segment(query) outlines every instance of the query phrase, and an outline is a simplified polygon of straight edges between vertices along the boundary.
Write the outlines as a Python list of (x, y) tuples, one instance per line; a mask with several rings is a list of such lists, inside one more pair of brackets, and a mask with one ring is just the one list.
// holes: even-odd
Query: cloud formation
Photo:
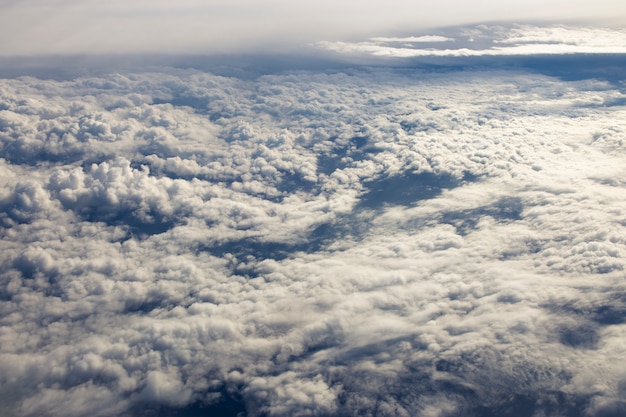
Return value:
[(592, 4), (585, 0), (528, 0), (521, 5), (492, 0), (473, 2), (451, 0), (406, 2), (402, 0), (374, 1), (302, 1), (297, 4), (283, 0), (238, 0), (222, 1), (180, 0), (176, 2), (137, 0), (100, 2), (91, 0), (29, 0), (3, 2), (0, 6), (0, 56), (14, 55), (126, 53), (219, 53), (300, 50), (305, 43), (336, 39), (343, 40), (374, 35), (400, 37), (402, 32), (426, 30), (430, 28), (503, 21), (550, 22), (621, 25), (626, 16), (622, 4), (613, 0), (597, 0)]
[(625, 96), (620, 84), (591, 79), (569, 81), (524, 71), (428, 72), (417, 69), (356, 67), (343, 71), (287, 71), (244, 79), (191, 70), (125, 73), (53, 81), (25, 77), (0, 80), (0, 234), (0, 388), (0, 403), (7, 416), (182, 415), (190, 410), (248, 416), (337, 415), (451, 416), (494, 415), (621, 415), (625, 410), (625, 305), (623, 275), (626, 264), (624, 156)]
[[(376, 37), (364, 42), (324, 41), (316, 43), (319, 48), (342, 54), (355, 55), (369, 55), (377, 57), (404, 58), (427, 57), (462, 57), (507, 56), (557, 55), (570, 54), (626, 54), (626, 32), (622, 30), (566, 27), (562, 26), (542, 27), (519, 25), (510, 27), (482, 25), (474, 28), (452, 28), (453, 33), (448, 36), (432, 35), (399, 38), (387, 37)], [(429, 47), (423, 47), (423, 43), (430, 43)]]

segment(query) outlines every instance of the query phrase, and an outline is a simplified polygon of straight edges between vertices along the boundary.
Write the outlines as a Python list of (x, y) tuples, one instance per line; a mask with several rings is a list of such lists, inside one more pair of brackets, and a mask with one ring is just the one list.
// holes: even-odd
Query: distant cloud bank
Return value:
[[(455, 28), (453, 36), (429, 35), (406, 37), (375, 37), (363, 42), (323, 41), (316, 44), (319, 48), (341, 54), (399, 58), (430, 57), (516, 56), (575, 54), (626, 54), (626, 30), (579, 28), (559, 26), (541, 27), (516, 25), (511, 27), (499, 26), (478, 26), (470, 28)], [(424, 47), (422, 43), (430, 43), (429, 47)]]

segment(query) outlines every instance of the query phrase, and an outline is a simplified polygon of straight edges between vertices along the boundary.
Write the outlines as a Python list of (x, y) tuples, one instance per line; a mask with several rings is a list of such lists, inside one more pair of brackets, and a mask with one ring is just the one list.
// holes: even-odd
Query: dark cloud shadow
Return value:
[(581, 322), (581, 323), (561, 325), (558, 329), (558, 338), (560, 343), (573, 348), (584, 349), (595, 349), (600, 339), (598, 328), (590, 323)]
[(607, 81), (616, 85), (626, 79), (626, 74), (623, 69), (626, 68), (626, 54), (565, 54), (563, 55), (540, 55), (521, 57), (514, 59), (510, 58), (513, 65), (538, 73), (557, 77), (565, 81), (574, 81), (590, 79), (595, 79)]
[(421, 200), (425, 200), (433, 198), (439, 195), (445, 189), (452, 189), (460, 186), (466, 182), (471, 181), (477, 178), (473, 175), (467, 172), (464, 177), (460, 179), (448, 173), (421, 172), (422, 173), (406, 172), (399, 175), (381, 177), (383, 178), (363, 183), (367, 190), (362, 196), (358, 204), (358, 209), (369, 209), (378, 210), (389, 205), (396, 205), (409, 206), (414, 204)]
[[(365, 183), (367, 190), (350, 213), (341, 215), (331, 222), (323, 223), (310, 230), (304, 239), (294, 243), (276, 242), (252, 238), (201, 246), (197, 249), (217, 257), (223, 257), (228, 254), (234, 256), (236, 261), (233, 272), (253, 278), (259, 276), (252, 265), (257, 261), (268, 259), (281, 260), (292, 257), (297, 253), (312, 253), (324, 250), (335, 241), (349, 239), (360, 241), (367, 234), (376, 215), (387, 206), (400, 205), (409, 206), (423, 200), (436, 197), (445, 189), (457, 187), (478, 178), (472, 174), (467, 172), (461, 180), (449, 174), (419, 173), (408, 172), (397, 176), (389, 176)], [(493, 207), (485, 208), (484, 212), (477, 212), (474, 216), (489, 214), (508, 219), (518, 219), (521, 211), (517, 200), (513, 199), (509, 201), (503, 200)], [(358, 148), (364, 147), (366, 142), (365, 138), (356, 138), (350, 141)], [(309, 184), (291, 184), (287, 189), (293, 191), (293, 187), (308, 187)], [(250, 259), (256, 261), (251, 264)]]
[(387, 61), (389, 65), (398, 68), (411, 68), (433, 73), (450, 73), (466, 71), (490, 71), (494, 70), (507, 71), (521, 71), (535, 73), (559, 78), (564, 81), (576, 81), (594, 79), (606, 81), (620, 87), (622, 81), (626, 79), (626, 75), (623, 70), (626, 66), (626, 54), (547, 54), (508, 56), (443, 57), (425, 57), (396, 59), (394, 65)]
[(85, 152), (81, 149), (68, 149), (68, 147), (60, 147), (58, 151), (54, 151), (46, 148), (45, 144), (41, 142), (37, 142), (28, 144), (22, 143), (18, 141), (5, 143), (2, 149), (3, 158), (9, 162), (16, 165), (28, 165), (35, 166), (43, 162), (55, 164), (69, 164), (84, 161), (85, 157)]
[(500, 381), (497, 387), (489, 387), (476, 382), (471, 375), (464, 375), (463, 363), (449, 363), (440, 360), (436, 364), (437, 376), (429, 371), (434, 364), (424, 363), (408, 364), (405, 371), (393, 377), (374, 376), (366, 371), (357, 371), (345, 370), (339, 380), (344, 389), (339, 397), (339, 410), (337, 416), (350, 416), (354, 415), (375, 416), (420, 415), (424, 410), (424, 405), (432, 402), (434, 397), (439, 401), (446, 400), (457, 405), (453, 411), (444, 412), (438, 415), (449, 417), (519, 417), (542, 416), (579, 417), (589, 416), (588, 411), (593, 396), (572, 394), (552, 389), (539, 389), (531, 391), (511, 381)]
[(159, 406), (148, 405), (148, 408), (144, 405), (137, 406), (129, 413), (127, 417), (226, 417), (247, 417), (247, 413), (244, 400), (238, 392), (231, 392), (223, 388), (219, 393), (221, 398), (217, 401), (212, 403), (197, 402), (183, 407)]
[(591, 319), (599, 324), (604, 325), (611, 325), (622, 324), (626, 323), (626, 305), (623, 304), (619, 305), (607, 305), (596, 307), (592, 310), (590, 317)]
[[(460, 235), (465, 235), (474, 230), (481, 218), (488, 216), (502, 222), (521, 220), (524, 207), (522, 200), (516, 197), (504, 197), (493, 204), (473, 209), (447, 212), (443, 213), (441, 217), (441, 222), (454, 226)], [(541, 249), (536, 242), (528, 249), (532, 252), (537, 252)]]
[(93, 222), (101, 222), (109, 226), (120, 226), (127, 230), (127, 239), (134, 237), (134, 238), (143, 239), (147, 237), (164, 233), (172, 229), (178, 224), (178, 220), (156, 215), (152, 215), (150, 219), (143, 218), (139, 216), (131, 210), (121, 209), (123, 210), (111, 210), (105, 207), (89, 207), (89, 208), (77, 211), (77, 213), (84, 221)]
[(460, 413), (454, 413), (448, 417), (518, 417), (541, 416), (584, 417), (589, 415), (586, 411), (590, 403), (590, 397), (574, 395), (556, 391), (548, 391), (543, 393), (523, 394), (514, 394), (505, 400), (491, 406), (476, 406)]
[(332, 151), (333, 152), (324, 153), (318, 156), (317, 165), (317, 173), (322, 173), (326, 175), (330, 175), (337, 170), (342, 169), (347, 167), (349, 163), (345, 158), (349, 156), (351, 161), (364, 159), (364, 153), (371, 153), (376, 151), (373, 149), (364, 149), (368, 142), (368, 137), (362, 136), (355, 136), (349, 140), (348, 144), (336, 146)]
[(572, 315), (579, 320), (587, 320), (602, 326), (617, 325), (626, 323), (626, 295), (621, 293), (616, 293), (608, 292), (602, 301), (591, 302), (582, 304), (581, 301), (575, 302), (558, 303), (542, 306), (548, 310), (560, 314), (565, 314)]
[(595, 413), (594, 417), (621, 417), (626, 416), (626, 400), (622, 400), (620, 401), (615, 401), (609, 404), (604, 406)]
[(232, 273), (249, 278), (256, 278), (262, 275), (257, 270), (257, 263), (269, 259), (278, 261), (293, 257), (298, 253), (312, 253), (321, 250), (323, 243), (322, 239), (308, 239), (304, 241), (295, 243), (265, 241), (254, 238), (243, 239), (208, 245), (200, 245), (197, 249), (198, 252), (206, 252), (218, 258), (231, 257), (230, 266)]

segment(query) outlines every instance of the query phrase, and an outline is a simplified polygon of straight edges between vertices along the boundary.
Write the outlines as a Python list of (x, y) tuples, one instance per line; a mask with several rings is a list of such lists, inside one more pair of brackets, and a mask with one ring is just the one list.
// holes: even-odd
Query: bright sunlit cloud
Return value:
[[(342, 55), (405, 58), (430, 56), (437, 57), (507, 56), (527, 55), (570, 54), (580, 53), (589, 54), (626, 54), (626, 31), (602, 29), (555, 27), (537, 27), (525, 25), (519, 25), (511, 27), (494, 26), (490, 27), (481, 25), (470, 30), (466, 28), (454, 37), (434, 36), (426, 36), (407, 38), (397, 38), (379, 37), (360, 42), (324, 41), (316, 44), (319, 48), (331, 51)], [(437, 42), (446, 42), (439, 48)], [(421, 42), (429, 42), (427, 48)]]

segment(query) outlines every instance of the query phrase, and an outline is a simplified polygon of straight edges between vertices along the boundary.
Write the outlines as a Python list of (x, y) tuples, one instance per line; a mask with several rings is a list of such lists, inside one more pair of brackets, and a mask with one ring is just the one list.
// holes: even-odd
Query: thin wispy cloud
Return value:
[[(609, 29), (582, 28), (559, 26), (546, 27), (524, 26), (519, 25), (513, 27), (483, 26), (465, 33), (461, 32), (452, 37), (437, 35), (426, 35), (419, 37), (396, 38), (378, 37), (361, 42), (323, 41), (316, 44), (319, 48), (332, 51), (340, 54), (403, 58), (422, 57), (524, 56), (539, 55), (584, 54), (626, 54), (626, 31)], [(424, 42), (432, 43), (429, 47), (421, 47)], [(441, 46), (436, 45), (441, 42)]]

